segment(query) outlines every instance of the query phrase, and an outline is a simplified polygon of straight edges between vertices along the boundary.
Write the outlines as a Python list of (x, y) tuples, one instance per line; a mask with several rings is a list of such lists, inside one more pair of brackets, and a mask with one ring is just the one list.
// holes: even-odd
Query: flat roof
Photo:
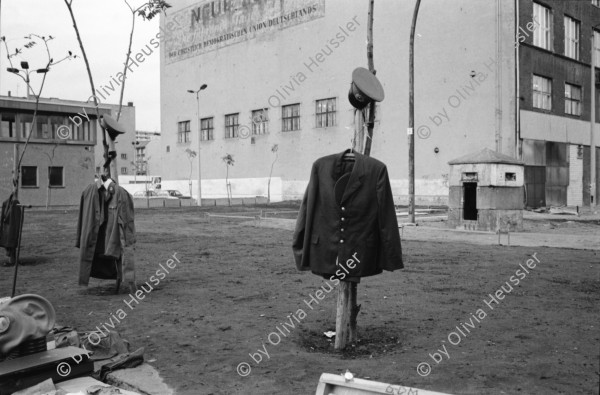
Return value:
[(466, 164), (479, 164), (484, 163), (507, 164), (524, 165), (524, 162), (511, 157), (507, 155), (502, 154), (492, 150), (486, 147), (482, 150), (474, 153), (468, 154), (448, 162), (449, 165)]

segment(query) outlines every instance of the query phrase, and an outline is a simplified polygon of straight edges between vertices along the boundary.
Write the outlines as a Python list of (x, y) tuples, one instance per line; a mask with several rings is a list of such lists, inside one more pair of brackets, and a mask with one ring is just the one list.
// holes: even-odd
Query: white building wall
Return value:
[[(200, 92), (200, 118), (214, 117), (214, 141), (200, 142), (202, 180), (215, 180), (215, 190), (203, 187), (203, 196), (220, 195), (218, 186), (225, 177), (226, 167), (221, 158), (228, 153), (234, 156), (235, 164), (230, 170), (233, 188), (243, 195), (250, 195), (261, 189), (251, 181), (268, 177), (274, 155), (270, 149), (277, 143), (279, 158), (272, 175), (280, 179), (282, 199), (300, 199), (307, 184), (312, 163), (320, 157), (350, 148), (353, 135), (353, 111), (346, 97), (353, 68), (367, 66), (366, 49), (368, 1), (322, 0), (325, 5), (324, 17), (281, 30), (266, 31), (251, 39), (198, 55), (174, 62), (168, 59), (166, 49), (181, 37), (178, 29), (190, 31), (192, 10), (209, 2), (175, 0), (167, 17), (161, 20), (161, 121), (163, 152), (163, 176), (165, 180), (185, 180), (189, 170), (185, 149), (199, 150), (196, 97), (186, 91), (206, 83), (208, 88)], [(415, 158), (417, 203), (444, 203), (447, 199), (448, 161), (467, 153), (496, 145), (496, 113), (501, 115), (502, 152), (512, 155), (514, 144), (514, 15), (511, 2), (506, 2), (500, 24), (502, 59), (496, 61), (496, 2), (461, 0), (430, 0), (421, 5), (415, 43), (415, 128), (419, 134), (415, 139)], [(391, 0), (381, 0), (375, 6), (374, 52), (375, 68), (387, 95), (378, 110), (371, 155), (387, 164), (394, 194), (399, 202), (406, 202), (408, 191), (408, 43), (413, 4)], [(224, 139), (225, 114), (240, 112), (240, 124), (251, 126), (251, 110), (269, 107), (269, 134), (252, 139)], [(337, 127), (314, 129), (315, 100), (337, 97)], [(301, 103), (301, 131), (281, 132), (281, 104)], [(177, 122), (191, 120), (192, 139), (191, 143), (177, 143)], [(498, 112), (496, 106), (497, 70), (502, 70), (502, 101)], [(297, 0), (287, 4), (312, 4), (321, 2)], [(197, 165), (191, 178), (198, 179)], [(176, 20), (173, 15), (185, 15)]]

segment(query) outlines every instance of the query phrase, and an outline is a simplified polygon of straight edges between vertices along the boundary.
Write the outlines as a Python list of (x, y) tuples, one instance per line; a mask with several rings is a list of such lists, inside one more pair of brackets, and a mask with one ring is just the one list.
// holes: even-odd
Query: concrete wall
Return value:
[(463, 214), (462, 208), (449, 209), (447, 225), (451, 228), (472, 230), (481, 231), (491, 231), (495, 232), (499, 230), (507, 231), (523, 231), (523, 210), (506, 210), (486, 209), (478, 210), (478, 221), (468, 221), (462, 220)]
[(583, 205), (583, 151), (581, 157), (578, 157), (578, 145), (568, 145), (569, 155), (569, 185), (567, 189), (567, 205), (572, 206), (579, 206)]
[[(463, 181), (462, 179), (463, 173), (477, 173), (477, 180), (478, 186), (522, 187), (524, 184), (524, 167), (520, 165), (498, 164), (462, 164), (451, 166), (449, 181), (450, 187), (457, 186), (462, 186)], [(516, 181), (509, 181), (505, 179), (505, 173), (515, 173), (516, 177)]]
[[(185, 92), (206, 83), (209, 87), (199, 93), (200, 118), (214, 117), (214, 141), (201, 141), (202, 179), (216, 180), (217, 189), (226, 173), (221, 157), (230, 153), (236, 161), (231, 173), (237, 179), (263, 179), (268, 176), (275, 155), (270, 151), (274, 144), (279, 145), (278, 157), (273, 176), (283, 179), (283, 197), (298, 198), (303, 194), (312, 164), (319, 157), (341, 151), (351, 146), (354, 113), (346, 98), (353, 68), (367, 66), (366, 53), (367, 3), (355, 1), (327, 0), (309, 3), (324, 4), (324, 17), (283, 29), (266, 29), (252, 38), (195, 56), (197, 41), (182, 41), (190, 29), (193, 12), (205, 2), (178, 0), (170, 3), (173, 7), (167, 17), (162, 19), (161, 58), (161, 124), (164, 179), (182, 180), (187, 178), (188, 166), (185, 149), (198, 150), (197, 104), (195, 95)], [(447, 202), (448, 161), (463, 152), (473, 152), (485, 146), (496, 147), (512, 155), (514, 144), (514, 36), (514, 12), (511, 2), (503, 2), (499, 24), (501, 57), (497, 58), (495, 2), (454, 1), (432, 0), (421, 4), (416, 43), (415, 73), (416, 185), (417, 203)], [(387, 164), (397, 201), (407, 200), (408, 152), (406, 129), (408, 122), (408, 43), (413, 4), (391, 0), (377, 2), (375, 14), (375, 66), (387, 96), (378, 107), (372, 151), (372, 156)], [(240, 124), (251, 126), (251, 110), (269, 108), (269, 134), (246, 139), (224, 139), (224, 114), (240, 112)], [(327, 128), (315, 129), (315, 99), (337, 98), (337, 125)], [(281, 105), (300, 103), (301, 131), (281, 132)], [(177, 122), (191, 120), (192, 142), (177, 144)], [(179, 43), (187, 50), (174, 62), (165, 48)], [(248, 182), (248, 190), (236, 192), (242, 195), (253, 195), (258, 187)], [(192, 179), (198, 179), (197, 166), (193, 167)], [(206, 187), (208, 195), (223, 193)], [(275, 3), (269, 0), (257, 4), (256, 13), (263, 4)], [(306, 1), (285, 2), (296, 6)]]
[[(551, 141), (575, 144), (581, 144), (589, 146), (590, 140), (590, 124), (589, 120), (579, 119), (574, 119), (531, 111), (527, 111), (521, 110), (521, 132), (523, 139), (531, 139), (545, 141)], [(600, 141), (600, 124), (595, 127), (595, 137), (596, 141)]]
[[(94, 163), (93, 153), (82, 145), (56, 145), (52, 166), (59, 166), (64, 167), (64, 187), (51, 187), (50, 192), (50, 206), (79, 206), (81, 193), (85, 187), (94, 181)], [(48, 169), (50, 162), (48, 155), (52, 156), (52, 150), (55, 146), (48, 144), (30, 144), (22, 161), (21, 166), (38, 166), (38, 187), (21, 187), (18, 199), (24, 204), (36, 206), (45, 206), (48, 192)], [(0, 147), (0, 199), (5, 200), (12, 191), (13, 144), (2, 143)]]

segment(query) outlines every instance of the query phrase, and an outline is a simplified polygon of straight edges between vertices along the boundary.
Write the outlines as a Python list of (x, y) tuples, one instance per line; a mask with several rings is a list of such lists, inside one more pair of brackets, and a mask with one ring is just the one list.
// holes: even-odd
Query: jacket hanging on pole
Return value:
[(79, 264), (80, 262), (79, 285), (88, 285), (90, 277), (109, 279), (116, 278), (130, 282), (135, 281), (134, 263), (133, 256), (123, 257), (124, 248), (131, 246), (135, 243), (135, 232), (133, 198), (123, 187), (116, 186), (114, 195), (108, 201), (103, 187), (99, 190), (97, 184), (91, 184), (83, 192), (81, 197), (78, 222), (76, 247), (80, 248)]
[[(335, 275), (343, 267), (348, 270), (347, 277), (364, 277), (379, 274), (384, 270), (391, 271), (403, 268), (401, 245), (393, 199), (386, 166), (378, 160), (356, 153), (353, 166), (343, 160), (343, 155), (348, 151), (320, 158), (313, 164), (308, 186), (303, 198), (293, 238), (293, 252), (298, 270), (305, 271), (309, 270), (318, 275)], [(342, 191), (336, 201), (336, 184), (339, 180), (342, 184)]]
[(0, 216), (0, 246), (5, 248), (9, 256), (16, 247), (17, 249), (20, 226), (22, 207), (19, 206), (19, 201), (14, 198), (14, 194), (11, 194), (9, 198), (2, 203), (2, 208)]

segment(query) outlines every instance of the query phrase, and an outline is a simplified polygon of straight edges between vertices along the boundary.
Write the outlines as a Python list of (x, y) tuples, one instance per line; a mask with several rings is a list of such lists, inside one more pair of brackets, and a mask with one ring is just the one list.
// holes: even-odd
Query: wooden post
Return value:
[[(376, 71), (374, 67), (373, 46), (373, 25), (374, 17), (373, 13), (374, 9), (374, 0), (370, 0), (369, 13), (367, 39), (367, 57), (369, 70), (374, 74), (376, 74)], [(375, 118), (376, 103), (374, 101), (369, 104), (369, 113), (368, 111), (369, 118), (367, 124), (367, 129), (368, 131), (366, 140), (365, 145), (364, 155), (368, 156), (370, 155), (372, 140)]]
[[(357, 342), (357, 317), (360, 310), (360, 305), (357, 305), (357, 283), (353, 282), (341, 281), (338, 287), (338, 293), (336, 319), (336, 337), (334, 347), (337, 351), (344, 350), (349, 343)], [(369, 70), (375, 74), (373, 58), (373, 24), (374, 0), (370, 0), (369, 4), (367, 34), (367, 54)], [(373, 102), (370, 107), (368, 129), (368, 136), (364, 146), (364, 154), (369, 157), (370, 153), (375, 113), (375, 103)], [(359, 140), (358, 148), (362, 151), (364, 138), (364, 127), (361, 115), (356, 122), (356, 127), (360, 133), (354, 133)]]
[[(108, 177), (111, 177), (118, 186), (118, 174), (119, 174), (117, 170), (117, 154), (114, 159), (111, 162), (109, 166), (109, 172)], [(113, 141), (109, 137), (108, 142), (108, 150), (116, 152), (115, 141)]]
[(18, 144), (14, 144), (13, 157), (13, 192), (15, 199), (18, 199), (18, 195), (19, 189), (18, 185), (19, 181), (19, 170), (18, 166), (19, 158), (19, 146)]
[(343, 350), (346, 346), (349, 340), (351, 308), (350, 303), (350, 295), (351, 283), (343, 281), (341, 281), (338, 287), (337, 309), (336, 318), (336, 331), (335, 344), (334, 346), (335, 350)]

